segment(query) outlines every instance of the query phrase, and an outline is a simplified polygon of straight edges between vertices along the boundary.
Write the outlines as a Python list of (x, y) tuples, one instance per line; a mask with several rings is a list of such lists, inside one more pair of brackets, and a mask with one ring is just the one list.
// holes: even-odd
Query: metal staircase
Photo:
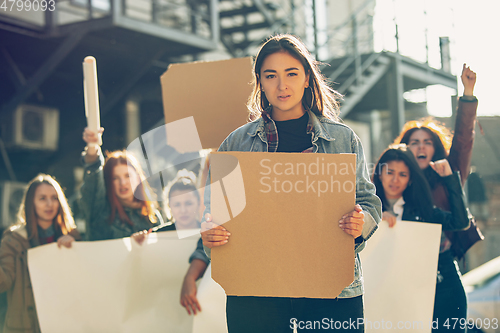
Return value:
[(254, 54), (253, 49), (259, 45), (269, 36), (278, 32), (284, 31), (283, 27), (287, 27), (289, 13), (288, 10), (281, 7), (275, 2), (260, 0), (222, 0), (219, 4), (219, 10), (221, 41), (228, 52), (234, 57), (240, 57)]
[[(362, 100), (377, 83), (388, 71), (391, 63), (389, 58), (382, 53), (371, 53), (373, 54), (361, 55), (359, 57), (360, 63), (359, 67), (355, 66), (356, 58), (352, 56), (329, 61), (329, 67), (324, 67), (323, 72), (333, 84), (335, 88), (336, 84), (339, 86), (335, 89), (344, 96), (341, 108), (341, 116), (346, 117)], [(334, 68), (336, 70), (329, 71)]]
[(330, 48), (331, 55), (329, 60), (325, 61), (327, 65), (322, 67), (322, 71), (330, 81), (335, 89), (345, 97), (341, 104), (341, 116), (344, 118), (353, 110), (382, 78), (388, 71), (391, 63), (389, 58), (382, 53), (374, 53), (373, 46), (373, 27), (372, 29), (373, 15), (371, 8), (374, 6), (375, 0), (368, 0), (358, 7), (355, 12), (343, 22), (335, 27), (328, 35), (327, 45), (336, 45), (335, 49)]
[(345, 96), (341, 104), (341, 118), (351, 117), (351, 113), (361, 113), (373, 110), (389, 110), (392, 115), (394, 136), (398, 134), (401, 127), (405, 121), (405, 106), (411, 103), (403, 101), (403, 93), (413, 89), (421, 89), (433, 84), (440, 84), (456, 89), (456, 78), (450, 73), (430, 67), (427, 63), (422, 63), (401, 55), (397, 52), (375, 52), (373, 44), (373, 14), (374, 0), (367, 0), (346, 20), (329, 31), (326, 45), (336, 45), (329, 48), (331, 55), (328, 60), (323, 61), (322, 71), (331, 82), (333, 88)]
[[(373, 15), (371, 9), (374, 5), (375, 0), (367, 0), (346, 20), (327, 31), (328, 38), (324, 44), (317, 47), (327, 47), (330, 55), (329, 59), (322, 61), (328, 65), (323, 67), (322, 71), (329, 79), (335, 89), (344, 95), (341, 111), (342, 118), (349, 114), (364, 98), (389, 70), (391, 62), (389, 57), (382, 53), (373, 53), (373, 31), (371, 27)], [(294, 20), (298, 11), (304, 11), (305, 4), (298, 8), (284, 7), (283, 3), (269, 2), (262, 0), (243, 0), (233, 1), (223, 0), (219, 4), (221, 42), (230, 54), (236, 57), (255, 54), (255, 49), (269, 36), (276, 33), (294, 30)], [(313, 48), (312, 53), (317, 52)]]

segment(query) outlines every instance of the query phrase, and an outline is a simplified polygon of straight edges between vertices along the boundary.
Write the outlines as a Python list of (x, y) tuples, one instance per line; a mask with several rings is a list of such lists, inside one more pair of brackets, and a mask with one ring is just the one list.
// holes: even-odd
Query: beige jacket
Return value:
[[(27, 265), (27, 250), (32, 247), (29, 242), (26, 227), (20, 225), (16, 225), (11, 227), (4, 232), (0, 247), (0, 292), (7, 292), (7, 297), (8, 307), (5, 320), (4, 333), (40, 333), (40, 328), (36, 311), (33, 293)], [(81, 239), (76, 229), (69, 233), (76, 239)]]

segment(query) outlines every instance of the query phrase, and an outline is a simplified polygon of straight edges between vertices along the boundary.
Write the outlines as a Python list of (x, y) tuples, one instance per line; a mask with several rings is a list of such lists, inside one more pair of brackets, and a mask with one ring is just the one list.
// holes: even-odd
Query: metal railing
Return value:
[(219, 23), (213, 21), (210, 0), (57, 0), (53, 11), (47, 11), (43, 14), (19, 16), (0, 14), (0, 22), (6, 22), (12, 25), (47, 34), (55, 31), (56, 27), (71, 24), (110, 17), (114, 14), (113, 8), (118, 4), (122, 10), (119, 15), (142, 22), (151, 23), (208, 38), (212, 38), (212, 26)]
[(211, 37), (211, 27), (210, 2), (203, 0), (195, 1), (197, 0), (120, 0), (122, 3), (123, 15), (130, 18), (147, 22), (206, 37)]
[(318, 31), (317, 34), (325, 33), (327, 37), (324, 43), (317, 47), (322, 48), (327, 47), (329, 55), (327, 59), (319, 59), (326, 62), (332, 59), (349, 56), (355, 56), (362, 53), (369, 53), (373, 52), (373, 15), (369, 7), (375, 3), (375, 0), (367, 0), (361, 5), (347, 18), (341, 23), (324, 31)]
[(344, 61), (329, 75), (329, 79), (333, 82), (349, 68), (354, 64), (354, 72), (338, 90), (347, 91), (346, 85), (358, 85), (362, 84), (363, 78), (363, 74), (376, 59), (372, 57), (367, 57), (363, 63), (362, 54), (373, 53), (373, 15), (369, 8), (374, 5), (375, 0), (367, 0), (354, 12), (344, 21), (326, 32), (328, 37), (324, 43), (318, 47), (328, 47), (329, 55), (328, 59), (320, 59), (325, 63), (329, 63), (338, 58), (344, 58)]

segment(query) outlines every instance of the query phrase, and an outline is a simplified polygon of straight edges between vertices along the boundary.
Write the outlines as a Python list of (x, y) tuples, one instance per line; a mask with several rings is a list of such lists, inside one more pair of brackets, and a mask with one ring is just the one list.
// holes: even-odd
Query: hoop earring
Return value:
[(314, 102), (314, 94), (312, 89), (309, 85), (309, 87), (305, 88), (306, 92), (309, 88), (310, 89), (311, 95), (311, 104), (309, 108), (309, 110), (313, 111), (312, 110), (312, 109)]
[(268, 104), (268, 106), (264, 106), (264, 98), (265, 94), (263, 90), (260, 90), (260, 105), (263, 112), (265, 110), (271, 106), (271, 104), (267, 99), (266, 97), (266, 100)]

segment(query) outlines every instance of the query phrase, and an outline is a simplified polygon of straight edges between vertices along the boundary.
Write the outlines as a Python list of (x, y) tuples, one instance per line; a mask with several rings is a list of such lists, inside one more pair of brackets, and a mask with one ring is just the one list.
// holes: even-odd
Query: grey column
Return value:
[(141, 134), (140, 115), (140, 109), (138, 101), (134, 100), (128, 100), (125, 105), (126, 129), (126, 145), (130, 144), (134, 140), (138, 138)]
[(392, 61), (392, 66), (386, 77), (387, 79), (388, 107), (391, 114), (391, 127), (392, 137), (396, 138), (399, 134), (405, 122), (404, 98), (403, 97), (404, 90), (403, 81), (403, 77), (401, 71), (401, 60), (399, 55), (396, 54)]

